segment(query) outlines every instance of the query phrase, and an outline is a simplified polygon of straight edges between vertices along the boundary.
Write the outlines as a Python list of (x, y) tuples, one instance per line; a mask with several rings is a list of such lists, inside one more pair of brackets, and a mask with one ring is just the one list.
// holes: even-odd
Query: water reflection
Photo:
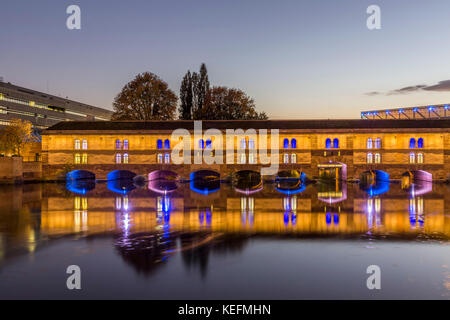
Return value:
[(34, 252), (45, 246), (50, 241), (59, 241), (65, 236), (73, 235), (90, 238), (109, 236), (113, 239), (113, 246), (126, 263), (142, 274), (149, 275), (158, 270), (176, 253), (181, 253), (186, 268), (198, 270), (202, 275), (206, 275), (208, 262), (211, 253), (238, 252), (251, 237), (301, 237), (318, 238), (341, 237), (362, 239), (368, 235), (382, 239), (422, 240), (431, 239), (448, 240), (450, 236), (450, 218), (448, 212), (450, 205), (449, 187), (442, 184), (431, 186), (414, 184), (406, 188), (403, 184), (377, 182), (368, 186), (343, 183), (326, 183), (299, 187), (302, 192), (279, 192), (279, 185), (266, 185), (256, 193), (241, 194), (225, 183), (217, 185), (217, 180), (206, 180), (206, 185), (194, 185), (197, 190), (205, 190), (204, 186), (213, 185), (214, 194), (192, 191), (192, 183), (182, 184), (168, 192), (173, 181), (167, 181), (168, 185), (160, 181), (157, 193), (147, 185), (138, 188), (130, 179), (97, 184), (86, 181), (69, 181), (65, 190), (56, 184), (1, 187), (5, 196), (0, 201), (0, 261), (7, 262), (10, 257)]

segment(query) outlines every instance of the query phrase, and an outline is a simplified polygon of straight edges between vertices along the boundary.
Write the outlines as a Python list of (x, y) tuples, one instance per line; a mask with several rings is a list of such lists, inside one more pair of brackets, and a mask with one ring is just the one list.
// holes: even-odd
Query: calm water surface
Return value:
[[(0, 298), (61, 298), (66, 299), (91, 298), (210, 299), (294, 299), (317, 298), (335, 299), (354, 298), (427, 298), (450, 299), (450, 186), (438, 184), (404, 190), (396, 183), (367, 190), (356, 184), (340, 185), (310, 185), (290, 194), (276, 189), (274, 185), (268, 184), (260, 191), (252, 194), (240, 193), (224, 183), (211, 193), (195, 191), (188, 185), (180, 185), (173, 192), (159, 193), (155, 188), (139, 187), (128, 184), (67, 185), (50, 184), (1, 187), (0, 212)], [(82, 270), (82, 291), (71, 291), (66, 288), (66, 267), (77, 264)], [(381, 290), (368, 290), (366, 286), (366, 268), (370, 265), (379, 265), (382, 273)]]

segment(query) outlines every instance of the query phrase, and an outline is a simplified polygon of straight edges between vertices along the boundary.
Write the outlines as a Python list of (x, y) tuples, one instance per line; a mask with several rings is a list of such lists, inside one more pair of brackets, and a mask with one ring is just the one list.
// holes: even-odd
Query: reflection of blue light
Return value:
[(84, 195), (89, 191), (94, 189), (95, 187), (95, 181), (91, 180), (74, 180), (70, 181), (69, 179), (66, 184), (66, 189), (74, 193)]
[(449, 106), (447, 105), (445, 105), (444, 108), (446, 110), (448, 110)]
[(250, 226), (253, 226), (254, 217), (253, 212), (249, 212), (248, 217), (248, 221)]
[(399, 109), (398, 111), (399, 113), (403, 113), (405, 111), (403, 109)]
[(383, 171), (377, 170), (373, 170), (375, 171), (370, 171), (375, 173), (375, 183), (370, 185), (366, 184), (360, 184), (360, 188), (366, 192), (371, 196), (369, 197), (377, 196), (389, 191), (389, 180), (390, 178), (388, 173)]
[(206, 221), (207, 225), (211, 225), (212, 216), (211, 209), (207, 208), (209, 209), (206, 209)]
[(433, 111), (434, 109), (434, 107), (433, 106), (429, 106), (428, 109), (429, 111)]
[(301, 184), (298, 189), (291, 190), (276, 188), (276, 190), (284, 194), (289, 195), (297, 194), (302, 192), (306, 189), (306, 185), (302, 184)]
[(284, 222), (285, 226), (288, 226), (289, 224), (289, 212), (285, 212), (284, 215)]
[(334, 213), (333, 216), (333, 221), (335, 225), (338, 225), (339, 223), (339, 215), (336, 213)]
[(203, 224), (204, 220), (204, 212), (202, 209), (199, 213), (199, 223), (202, 224)]
[(413, 111), (413, 112), (417, 112), (418, 110), (418, 108), (414, 108)]
[(291, 222), (293, 226), (296, 225), (297, 220), (297, 216), (296, 214), (292, 214), (291, 217)]
[(219, 183), (219, 187), (215, 189), (206, 189), (208, 188), (202, 189), (204, 190), (195, 187), (195, 176), (196, 178), (195, 172), (192, 172), (190, 175), (190, 189), (198, 193), (206, 195), (213, 193), (219, 190), (220, 190), (220, 185)]
[(330, 225), (332, 220), (331, 213), (327, 212), (329, 213), (326, 213), (326, 224), (329, 225)]
[(133, 180), (129, 179), (122, 179), (120, 180), (108, 180), (107, 183), (107, 187), (109, 190), (119, 194), (123, 194), (124, 195), (133, 190), (136, 188), (133, 183)]

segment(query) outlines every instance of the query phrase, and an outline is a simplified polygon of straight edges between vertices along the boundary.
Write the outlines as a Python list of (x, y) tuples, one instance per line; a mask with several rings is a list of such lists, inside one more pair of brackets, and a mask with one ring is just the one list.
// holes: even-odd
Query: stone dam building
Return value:
[[(42, 170), (44, 179), (64, 179), (67, 173), (73, 179), (90, 178), (100, 180), (108, 180), (126, 176), (158, 177), (162, 174), (171, 173), (180, 179), (189, 179), (191, 174), (200, 171), (215, 172), (221, 179), (236, 172), (249, 171), (260, 173), (261, 169), (271, 165), (262, 161), (262, 141), (261, 130), (267, 130), (267, 153), (279, 162), (278, 171), (297, 170), (312, 179), (328, 175), (341, 180), (359, 179), (367, 173), (399, 180), (407, 175), (414, 179), (427, 180), (444, 180), (449, 178), (450, 168), (450, 119), (375, 120), (299, 120), (201, 121), (202, 132), (194, 131), (196, 123), (192, 121), (80, 121), (61, 122), (43, 131), (42, 136)], [(191, 160), (189, 164), (174, 164), (173, 149), (187, 138), (172, 135), (177, 128), (189, 133), (188, 149), (183, 152)], [(223, 164), (196, 161), (205, 151), (214, 156), (223, 153), (225, 159)], [(232, 148), (217, 133), (225, 134), (227, 130), (243, 129), (232, 137)], [(228, 151), (233, 151), (232, 161), (225, 157)], [(211, 135), (211, 129), (216, 129), (215, 135)]]

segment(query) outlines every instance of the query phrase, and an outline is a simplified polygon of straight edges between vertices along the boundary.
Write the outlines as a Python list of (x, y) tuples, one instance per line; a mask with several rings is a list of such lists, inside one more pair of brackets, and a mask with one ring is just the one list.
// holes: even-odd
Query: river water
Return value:
[[(450, 186), (437, 184), (406, 189), (395, 183), (367, 189), (357, 184), (315, 184), (300, 188), (294, 192), (277, 189), (276, 185), (268, 184), (256, 192), (243, 192), (223, 183), (215, 190), (199, 190), (187, 184), (178, 185), (177, 189), (164, 192), (142, 186), (99, 183), (95, 185), (36, 184), (0, 187), (0, 299), (29, 298), (89, 299), (93, 298), (166, 299), (377, 299), (385, 298), (402, 299), (450, 299)], [(72, 265), (80, 266), (81, 274), (81, 290), (68, 290), (66, 283), (68, 277), (67, 268)], [(367, 268), (372, 265), (379, 266), (381, 290), (367, 288)]]

